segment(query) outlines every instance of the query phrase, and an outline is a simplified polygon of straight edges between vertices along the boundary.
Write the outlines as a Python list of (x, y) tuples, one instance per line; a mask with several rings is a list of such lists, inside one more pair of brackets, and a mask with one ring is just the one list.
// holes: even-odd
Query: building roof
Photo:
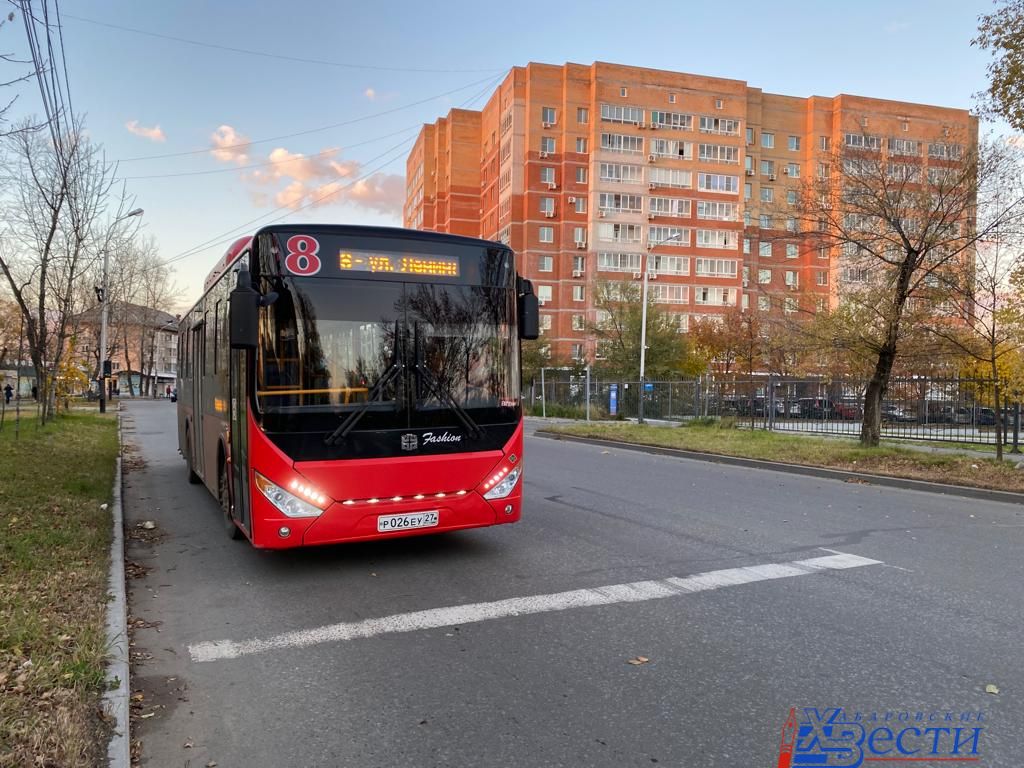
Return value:
[[(110, 302), (109, 317), (111, 322), (120, 322), (126, 318), (128, 325), (144, 325), (157, 328), (173, 325), (175, 332), (178, 320), (176, 316), (161, 310), (131, 303), (121, 302)], [(78, 322), (85, 325), (95, 325), (101, 323), (101, 306), (97, 306), (79, 314), (74, 319)]]

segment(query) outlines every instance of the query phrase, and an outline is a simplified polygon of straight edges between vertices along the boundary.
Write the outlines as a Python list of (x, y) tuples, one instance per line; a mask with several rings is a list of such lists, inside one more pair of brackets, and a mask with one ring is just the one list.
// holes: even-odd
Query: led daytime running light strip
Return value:
[[(352, 506), (358, 504), (377, 504), (383, 502), (397, 502), (413, 500), (417, 501), (426, 499), (427, 495), (421, 493), (405, 498), (401, 496), (396, 496), (388, 498), (379, 498), (375, 497), (366, 499), (351, 499), (340, 502), (346, 506)], [(464, 496), (469, 492), (466, 490), (460, 490), (452, 493), (440, 492), (429, 495), (433, 498), (442, 499), (448, 496)]]
[(313, 488), (300, 483), (297, 479), (293, 479), (289, 486), (289, 490), (308, 501), (322, 507), (328, 501), (327, 497)]
[(484, 484), (484, 489), (488, 490), (499, 482), (508, 474), (510, 470), (508, 467), (504, 467), (497, 473), (487, 481)]

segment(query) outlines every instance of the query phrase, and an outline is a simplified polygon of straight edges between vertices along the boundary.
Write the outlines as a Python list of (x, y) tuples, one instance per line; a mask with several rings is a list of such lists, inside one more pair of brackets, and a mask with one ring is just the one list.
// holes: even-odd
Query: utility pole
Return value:
[(644, 421), (645, 377), (647, 308), (649, 286), (650, 258), (655, 248), (673, 240), (681, 239), (681, 232), (649, 245), (647, 254), (644, 254), (642, 293), (642, 317), (641, 326), (639, 386), (638, 423), (643, 425)]
[[(100, 394), (99, 405), (99, 413), (106, 413), (107, 380), (109, 376), (107, 354), (107, 337), (109, 294), (109, 242), (104, 246), (103, 255), (103, 283), (101, 291), (101, 326), (99, 360)], [(129, 217), (140, 216), (144, 213), (143, 209), (137, 208), (116, 219), (112, 226)]]

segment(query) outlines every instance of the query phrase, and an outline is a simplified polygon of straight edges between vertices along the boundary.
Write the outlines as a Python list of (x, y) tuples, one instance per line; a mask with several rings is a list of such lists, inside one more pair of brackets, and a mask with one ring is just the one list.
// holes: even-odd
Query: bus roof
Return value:
[(299, 230), (312, 230), (340, 235), (383, 237), (391, 237), (434, 242), (443, 242), (482, 247), (509, 247), (500, 242), (459, 235), (395, 227), (356, 225), (319, 224), (274, 224), (261, 228), (256, 235), (263, 233), (292, 232)]
[(499, 242), (459, 235), (393, 227), (354, 225), (322, 224), (277, 224), (265, 226), (252, 235), (239, 238), (233, 242), (224, 255), (213, 267), (204, 280), (203, 295), (232, 265), (248, 248), (254, 239), (264, 233), (272, 234), (302, 230), (313, 232), (329, 232), (336, 235), (342, 235), (401, 238), (440, 243), (448, 243), (480, 247), (509, 247)]

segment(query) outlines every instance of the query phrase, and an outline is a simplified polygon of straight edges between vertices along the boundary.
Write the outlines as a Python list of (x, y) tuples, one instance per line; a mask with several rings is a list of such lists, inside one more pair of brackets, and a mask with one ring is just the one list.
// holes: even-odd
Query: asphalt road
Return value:
[[(133, 537), (141, 521), (154, 520), (161, 535), (155, 543), (130, 538), (128, 558), (152, 570), (129, 582), (132, 617), (151, 626), (137, 629), (132, 689), (144, 695), (134, 736), (142, 740), (142, 766), (323, 766), (609, 766), (776, 766), (782, 729), (791, 707), (844, 707), (848, 713), (984, 712), (977, 754), (980, 766), (1020, 766), (1024, 760), (1024, 511), (1019, 507), (684, 460), (529, 437), (525, 451), (527, 499), (520, 524), (439, 536), (279, 553), (260, 552), (223, 534), (216, 504), (203, 487), (187, 485), (174, 431), (173, 405), (164, 401), (128, 404), (124, 433), (146, 463), (126, 475), (126, 523)], [(534, 597), (481, 610), (463, 623), (415, 628), (447, 614), (439, 608)], [(868, 559), (849, 569), (770, 565), (834, 556), (834, 551)], [(197, 662), (192, 653), (221, 640), (248, 651)], [(366, 631), (348, 640), (338, 626)]]

